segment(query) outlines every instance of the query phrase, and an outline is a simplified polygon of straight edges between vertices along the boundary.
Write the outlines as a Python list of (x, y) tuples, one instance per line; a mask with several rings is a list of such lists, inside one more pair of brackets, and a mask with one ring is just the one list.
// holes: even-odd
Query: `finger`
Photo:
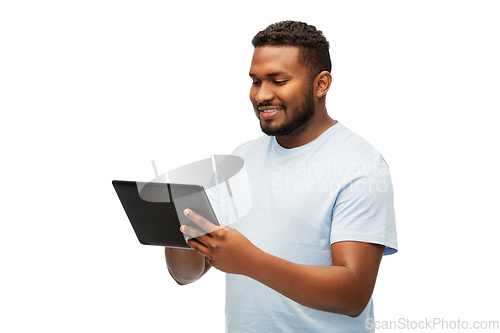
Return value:
[(220, 227), (217, 226), (210, 222), (202, 216), (196, 213), (189, 209), (185, 209), (184, 212), (185, 216), (189, 218), (192, 221), (197, 224), (197, 225), (208, 233), (210, 233), (219, 229)]
[(209, 249), (197, 240), (198, 239), (192, 238), (186, 238), (186, 243), (194, 250), (208, 258), (209, 254)]
[(190, 238), (197, 238), (199, 237), (208, 234), (204, 231), (199, 230), (196, 228), (191, 227), (189, 226), (183, 225), (180, 227), (180, 231), (184, 234), (185, 238), (186, 236)]

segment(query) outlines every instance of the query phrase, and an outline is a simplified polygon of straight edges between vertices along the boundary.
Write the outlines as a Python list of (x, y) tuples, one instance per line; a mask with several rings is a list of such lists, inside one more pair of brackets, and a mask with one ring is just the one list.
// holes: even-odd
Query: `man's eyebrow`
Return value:
[[(269, 77), (275, 77), (277, 76), (286, 74), (286, 72), (282, 71), (276, 71), (278, 72), (269, 73), (264, 76)], [(249, 73), (249, 76), (253, 78), (255, 77), (259, 77), (255, 74), (251, 73)]]

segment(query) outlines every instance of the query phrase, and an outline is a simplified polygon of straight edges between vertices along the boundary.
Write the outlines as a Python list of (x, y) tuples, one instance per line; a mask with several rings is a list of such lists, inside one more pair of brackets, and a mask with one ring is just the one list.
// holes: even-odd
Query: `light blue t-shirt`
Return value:
[[(282, 148), (274, 137), (264, 136), (240, 146), (232, 154), (243, 158), (249, 182), (249, 196), (245, 202), (251, 201), (251, 205), (236, 219), (233, 214), (235, 206), (223, 192), (225, 187), (219, 186), (211, 201), (221, 223), (237, 229), (259, 248), (271, 254), (299, 264), (332, 266), (331, 244), (342, 241), (358, 241), (386, 245), (385, 255), (397, 252), (397, 244), (392, 185), (388, 167), (380, 153), (363, 139), (338, 122), (315, 140), (305, 145), (291, 149)], [(285, 297), (257, 281), (241, 275), (226, 274), (226, 332), (232, 333), (247, 332), (263, 333), (292, 332), (371, 332), (366, 327), (367, 320), (374, 317), (372, 299), (361, 315), (356, 318), (307, 308)]]

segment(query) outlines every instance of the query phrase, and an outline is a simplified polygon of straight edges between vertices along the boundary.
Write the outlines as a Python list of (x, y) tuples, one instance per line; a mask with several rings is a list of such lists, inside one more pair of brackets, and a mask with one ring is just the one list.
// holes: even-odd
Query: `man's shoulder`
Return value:
[(338, 126), (334, 136), (330, 138), (331, 140), (331, 144), (337, 148), (336, 151), (337, 156), (341, 156), (354, 162), (360, 162), (367, 159), (376, 159), (381, 158), (381, 153), (365, 139), (356, 133), (352, 131), (343, 125), (339, 123), (334, 126)]

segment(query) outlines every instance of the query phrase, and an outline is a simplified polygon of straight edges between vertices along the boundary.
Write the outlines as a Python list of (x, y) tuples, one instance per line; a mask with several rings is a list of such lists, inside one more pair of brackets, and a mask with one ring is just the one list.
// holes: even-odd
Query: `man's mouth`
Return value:
[(283, 110), (283, 107), (277, 106), (261, 106), (257, 108), (262, 119), (270, 119), (275, 117), (279, 112)]

